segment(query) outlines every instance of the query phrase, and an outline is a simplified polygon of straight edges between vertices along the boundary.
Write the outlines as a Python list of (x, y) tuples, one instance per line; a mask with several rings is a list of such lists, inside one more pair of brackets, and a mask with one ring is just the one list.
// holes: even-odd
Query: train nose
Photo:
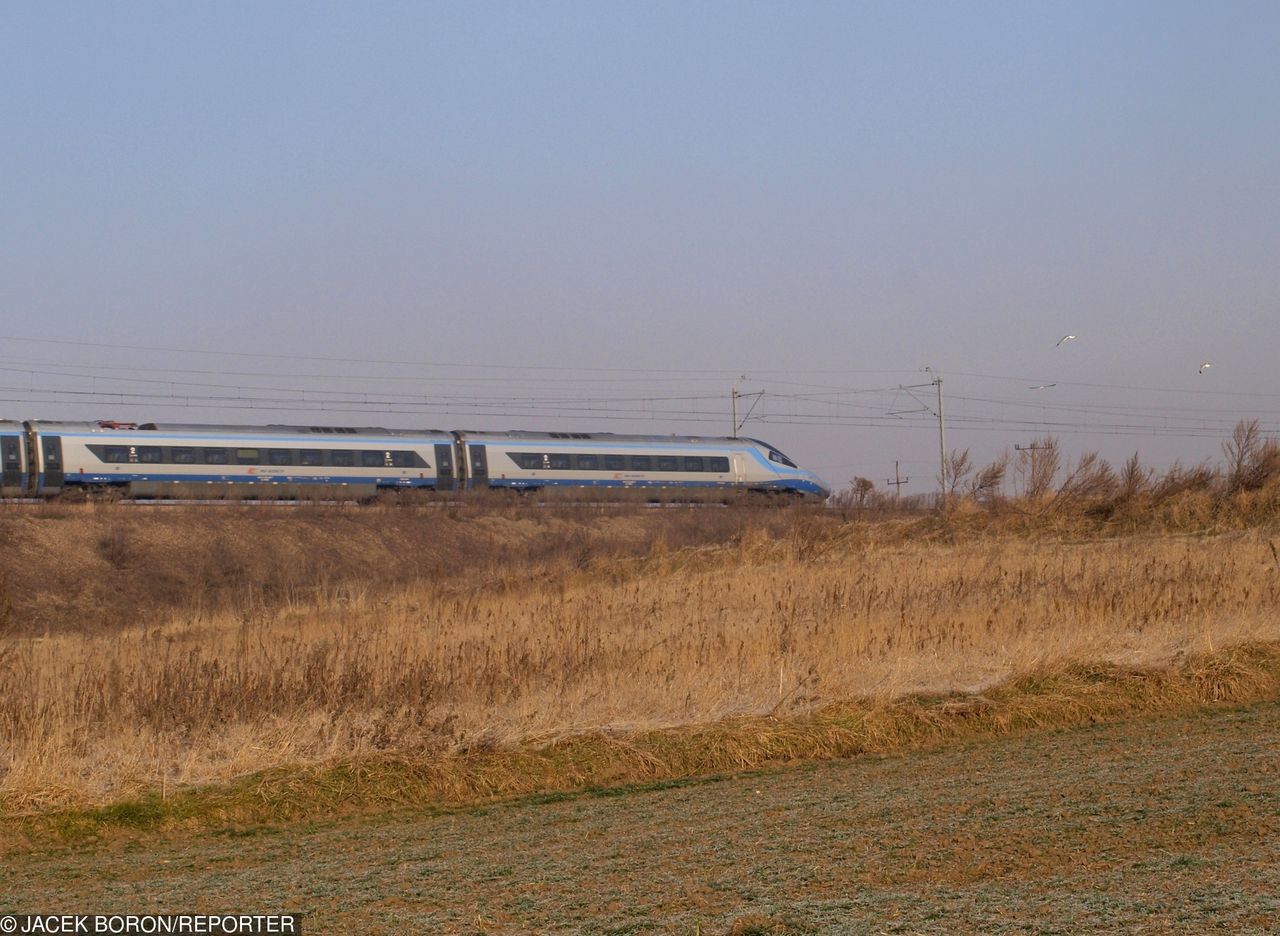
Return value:
[(810, 472), (809, 476), (811, 480), (819, 489), (819, 497), (824, 500), (830, 497), (833, 491), (831, 486), (815, 473)]

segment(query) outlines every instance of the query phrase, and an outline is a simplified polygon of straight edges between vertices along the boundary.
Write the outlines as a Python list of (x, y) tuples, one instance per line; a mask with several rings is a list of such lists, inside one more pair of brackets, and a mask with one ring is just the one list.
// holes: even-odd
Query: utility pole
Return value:
[(734, 384), (731, 390), (732, 424), (732, 437), (736, 439), (738, 435), (737, 404), (739, 393), (739, 386), (741, 382), (746, 376), (742, 376)]
[(934, 382), (937, 390), (940, 454), (941, 475), (943, 487), (942, 492), (942, 505), (945, 510), (947, 503), (947, 491), (945, 431), (942, 385), (942, 377), (936, 377)]
[[(731, 393), (731, 404), (733, 428), (732, 437), (736, 439), (740, 428), (749, 418), (755, 407), (764, 395), (765, 391), (743, 394), (739, 389), (741, 382), (747, 379), (744, 374), (734, 383)], [(755, 397), (751, 407), (743, 417), (740, 423), (738, 419), (738, 400), (744, 397)]]
[(937, 413), (939, 430), (940, 464), (941, 506), (945, 509), (947, 505), (947, 481), (945, 431), (942, 384), (942, 378), (936, 374), (930, 366), (926, 366), (924, 370), (933, 376), (932, 383), (935, 387), (937, 392)]
[(884, 483), (887, 485), (893, 485), (895, 491), (894, 495), (895, 501), (898, 499), (901, 485), (908, 483), (910, 478), (904, 478), (900, 477), (899, 466), (899, 461), (895, 460), (895, 475), (893, 479), (886, 479)]

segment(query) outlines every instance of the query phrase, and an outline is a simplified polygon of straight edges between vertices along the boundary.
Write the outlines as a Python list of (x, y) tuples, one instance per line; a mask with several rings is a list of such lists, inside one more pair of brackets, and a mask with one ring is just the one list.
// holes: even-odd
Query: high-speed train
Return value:
[(48, 497), (75, 490), (119, 489), (136, 496), (153, 496), (191, 485), (259, 484), (284, 486), (337, 485), (368, 492), (383, 489), (427, 489), (441, 492), (492, 487), (527, 491), (550, 487), (730, 489), (790, 493), (825, 499), (831, 488), (770, 444), (749, 438), (638, 435), (526, 431), (488, 432), (276, 425), (259, 427), (116, 422), (0, 421), (0, 456), (3, 495)]

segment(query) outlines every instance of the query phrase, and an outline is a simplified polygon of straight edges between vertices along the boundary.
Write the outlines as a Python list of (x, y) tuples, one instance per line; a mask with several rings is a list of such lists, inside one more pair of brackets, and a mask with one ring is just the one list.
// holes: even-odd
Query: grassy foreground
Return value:
[(238, 827), (317, 819), (407, 807), (443, 810), (516, 797), (540, 796), (539, 803), (566, 794), (641, 786), (649, 788), (790, 762), (839, 759), (861, 754), (888, 754), (1034, 730), (1071, 728), (1153, 715), (1180, 715), (1210, 706), (1280, 701), (1280, 644), (1255, 644), (1193, 658), (1165, 670), (1137, 670), (1108, 665), (1072, 665), (1057, 671), (1031, 674), (982, 694), (913, 698), (890, 704), (844, 703), (801, 716), (739, 718), (711, 725), (613, 735), (594, 733), (514, 749), (466, 752), (427, 759), (372, 757), (314, 767), (267, 770), (226, 786), (157, 792), (100, 808), (63, 810), (5, 820), (3, 831), (10, 847), (19, 841), (76, 840), (127, 831)]
[(892, 756), (871, 756), (746, 772), (699, 782), (574, 796), (538, 797), (444, 813), (414, 810), (271, 827), (240, 827), (198, 836), (151, 832), (144, 840), (25, 850), (6, 863), (3, 898), (9, 908), (65, 906), (97, 911), (300, 912), (306, 932), (500, 934), (554, 933), (755, 936), (766, 934), (1133, 934), (1276, 933), (1280, 920), (1280, 703), (1242, 707), (1222, 706), (1067, 730), (1022, 732)]
[[(978, 524), (974, 516), (858, 522), (831, 512), (707, 510), (454, 515), (440, 510), (141, 512), (118, 507), (59, 505), (5, 518), (21, 563), (6, 567), (8, 620), (0, 641), (0, 797), (7, 827), (80, 828), (273, 821), (413, 803), (460, 804), (494, 798), (685, 778), (791, 759), (828, 758), (928, 744), (946, 737), (991, 734), (1228, 701), (1275, 699), (1275, 647), (1280, 644), (1280, 565), (1270, 527), (1178, 533)], [(123, 594), (86, 619), (72, 590), (47, 592), (59, 569), (82, 580), (94, 562), (116, 573), (92, 578), (96, 590), (119, 581)], [(144, 602), (137, 580), (161, 583)], [(44, 607), (40, 626), (26, 612)]]

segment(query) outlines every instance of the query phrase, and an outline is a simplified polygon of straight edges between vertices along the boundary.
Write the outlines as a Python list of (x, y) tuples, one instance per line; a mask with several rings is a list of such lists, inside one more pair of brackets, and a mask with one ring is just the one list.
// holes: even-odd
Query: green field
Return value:
[(894, 756), (808, 764), (664, 787), (534, 799), (441, 814), (407, 812), (305, 825), (158, 836), (122, 833), (98, 844), (12, 851), (5, 860), (3, 911), (302, 911), (310, 933), (419, 932), (462, 933), (1274, 933), (1280, 923), (1280, 704), (1267, 704), (1064, 731), (1029, 733)]

